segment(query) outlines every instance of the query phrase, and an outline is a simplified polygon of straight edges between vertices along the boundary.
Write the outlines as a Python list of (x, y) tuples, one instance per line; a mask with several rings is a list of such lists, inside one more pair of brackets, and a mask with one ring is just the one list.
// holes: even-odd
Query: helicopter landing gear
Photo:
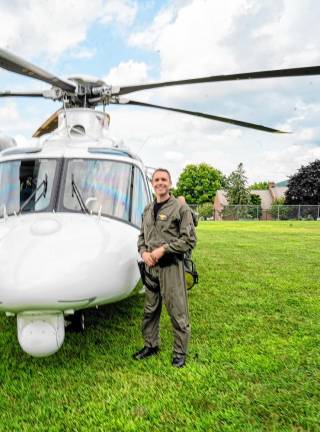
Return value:
[(72, 332), (83, 333), (85, 329), (85, 324), (84, 315), (83, 311), (76, 311), (73, 315), (68, 317), (67, 327), (66, 330)]

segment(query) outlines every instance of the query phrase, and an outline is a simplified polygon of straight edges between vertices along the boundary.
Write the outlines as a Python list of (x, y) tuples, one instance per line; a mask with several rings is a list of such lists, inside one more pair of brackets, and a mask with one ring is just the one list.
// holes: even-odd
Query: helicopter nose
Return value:
[(60, 300), (69, 299), (79, 299), (93, 296), (92, 292), (88, 295), (88, 289), (83, 297), (82, 286), (90, 286), (101, 270), (101, 262), (97, 259), (110, 245), (110, 231), (97, 222), (97, 217), (85, 215), (65, 214), (57, 214), (55, 215), (28, 215), (24, 217), (18, 217), (6, 223), (6, 234), (0, 237), (0, 300), (3, 304), (20, 305), (22, 311), (31, 305), (38, 306), (51, 306)]
[(49, 218), (45, 219), (44, 219), (34, 222), (31, 227), (31, 233), (35, 235), (48, 235), (53, 234), (57, 232), (61, 229), (61, 223), (55, 219)]

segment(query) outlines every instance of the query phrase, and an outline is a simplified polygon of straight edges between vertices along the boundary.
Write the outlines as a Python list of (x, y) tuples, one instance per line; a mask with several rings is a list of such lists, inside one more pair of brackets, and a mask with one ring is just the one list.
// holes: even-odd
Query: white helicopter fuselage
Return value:
[[(64, 316), (72, 314), (77, 310), (117, 301), (132, 295), (140, 287), (140, 277), (137, 264), (137, 240), (143, 207), (151, 198), (144, 166), (139, 159), (126, 150), (118, 148), (109, 138), (93, 133), (97, 124), (103, 130), (103, 113), (81, 108), (59, 113), (59, 129), (44, 141), (41, 148), (29, 149), (9, 149), (0, 153), (0, 206), (2, 213), (0, 224), (0, 309), (9, 315), (18, 314), (18, 339), (23, 349), (31, 355), (42, 356), (51, 354), (59, 349), (64, 339)], [(83, 135), (78, 135), (79, 125), (84, 125)], [(72, 135), (72, 122), (76, 122), (76, 132)], [(36, 173), (34, 180), (27, 177), (29, 172)], [(26, 183), (30, 189), (25, 193)]]
[(75, 310), (90, 306), (116, 301), (128, 296), (138, 282), (136, 242), (137, 238), (137, 229), (118, 221), (94, 215), (46, 213), (39, 215), (26, 215), (8, 218), (6, 223), (0, 225), (0, 278), (1, 284), (0, 293), (1, 297), (0, 310), (15, 313), (28, 310)]

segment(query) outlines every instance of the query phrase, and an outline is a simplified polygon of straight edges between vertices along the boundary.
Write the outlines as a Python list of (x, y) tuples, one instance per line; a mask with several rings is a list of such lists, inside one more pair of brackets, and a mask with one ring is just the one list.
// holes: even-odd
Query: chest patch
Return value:
[(160, 213), (159, 215), (159, 219), (162, 221), (166, 221), (168, 219), (167, 215)]

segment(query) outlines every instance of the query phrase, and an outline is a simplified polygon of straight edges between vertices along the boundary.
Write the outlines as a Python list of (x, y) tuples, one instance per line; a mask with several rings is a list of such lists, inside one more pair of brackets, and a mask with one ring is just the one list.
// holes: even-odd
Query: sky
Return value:
[[(1, 23), (0, 32), (0, 46), (62, 78), (84, 74), (101, 78), (109, 85), (123, 85), (283, 68), (320, 65), (320, 1), (314, 0), (101, 0), (0, 0)], [(123, 106), (111, 106), (106, 109), (111, 115), (110, 134), (140, 155), (146, 165), (152, 167), (166, 167), (171, 171), (175, 183), (186, 164), (206, 162), (228, 176), (242, 161), (249, 181), (284, 181), (301, 166), (320, 158), (320, 76), (314, 76), (178, 86), (128, 94), (131, 99), (228, 117), (289, 131), (291, 134), (272, 134), (162, 110)], [(59, 103), (42, 99), (18, 98), (1, 98), (0, 103), (0, 132), (13, 136), (21, 146), (33, 142), (31, 136), (41, 123), (59, 107)], [(0, 90), (42, 90), (48, 87), (45, 83), (0, 70)]]

